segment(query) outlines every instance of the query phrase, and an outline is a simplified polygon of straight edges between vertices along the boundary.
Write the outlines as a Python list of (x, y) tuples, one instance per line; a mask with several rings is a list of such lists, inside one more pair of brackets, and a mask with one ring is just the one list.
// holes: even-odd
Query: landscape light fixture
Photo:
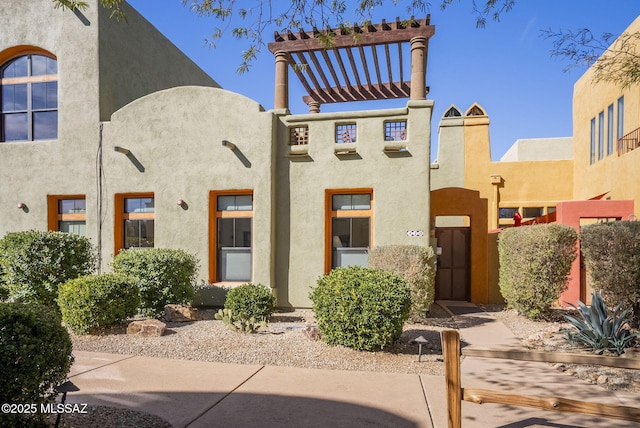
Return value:
[(119, 146), (114, 146), (114, 151), (127, 155), (129, 155), (130, 154), (130, 150), (123, 148)]
[(183, 206), (185, 202), (183, 201), (185, 200), (179, 199), (176, 202), (176, 204), (179, 206)]
[(17, 208), (20, 209), (24, 209), (26, 206), (26, 204), (22, 202), (20, 202), (17, 204)]
[(221, 144), (222, 144), (223, 147), (226, 147), (233, 151), (234, 150), (236, 149), (236, 145), (227, 140), (222, 140)]

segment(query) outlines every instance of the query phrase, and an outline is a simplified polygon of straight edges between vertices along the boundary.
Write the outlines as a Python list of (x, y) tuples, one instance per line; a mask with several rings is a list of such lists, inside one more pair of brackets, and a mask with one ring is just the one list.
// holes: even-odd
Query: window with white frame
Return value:
[(352, 265), (367, 266), (369, 249), (371, 244), (372, 212), (372, 194), (370, 191), (365, 193), (331, 193), (330, 224), (331, 268), (344, 267)]
[(598, 116), (598, 160), (602, 160), (604, 155), (604, 111), (601, 111)]
[(614, 108), (613, 104), (610, 104), (607, 109), (607, 154), (608, 156), (612, 154), (614, 150)]
[(617, 101), (617, 138), (620, 139), (625, 135), (624, 132), (624, 97), (620, 97)]
[(594, 164), (595, 162), (596, 140), (596, 122), (595, 118), (592, 118), (590, 124), (590, 164)]
[(251, 281), (252, 271), (252, 231), (253, 209), (253, 193), (240, 193), (236, 194), (216, 194), (215, 226), (216, 254), (216, 282), (246, 282)]

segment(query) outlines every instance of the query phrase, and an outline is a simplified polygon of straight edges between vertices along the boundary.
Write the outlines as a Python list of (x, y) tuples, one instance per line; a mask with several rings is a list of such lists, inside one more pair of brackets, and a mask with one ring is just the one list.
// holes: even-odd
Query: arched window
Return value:
[(466, 112), (466, 116), (470, 117), (471, 116), (485, 116), (486, 114), (482, 108), (477, 104), (474, 104), (474, 105), (470, 107), (468, 111)]
[(0, 142), (41, 140), (56, 139), (58, 132), (58, 101), (57, 78), (57, 61), (51, 57), (35, 54), (29, 54), (14, 58), (0, 67), (0, 96), (1, 100), (0, 111)]
[(460, 111), (454, 106), (451, 106), (444, 115), (444, 117), (460, 117), (462, 116)]

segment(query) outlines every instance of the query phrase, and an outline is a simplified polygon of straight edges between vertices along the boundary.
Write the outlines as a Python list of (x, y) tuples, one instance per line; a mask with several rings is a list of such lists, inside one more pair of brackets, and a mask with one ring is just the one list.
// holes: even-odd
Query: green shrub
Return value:
[(132, 277), (114, 273), (91, 275), (72, 280), (60, 286), (58, 301), (64, 324), (77, 334), (84, 334), (112, 326), (136, 314), (140, 301), (137, 280)]
[[(67, 330), (61, 326), (60, 318), (57, 312), (46, 307), (19, 303), (0, 303), (0, 403), (32, 404), (51, 403), (57, 398), (53, 388), (65, 382), (73, 360), (72, 351), (72, 344)], [(0, 416), (2, 426), (35, 426), (38, 421), (31, 418), (26, 419), (4, 414)]]
[(54, 307), (59, 285), (69, 280), (92, 273), (95, 269), (96, 263), (96, 256), (88, 238), (77, 235), (59, 232), (45, 232), (33, 230), (29, 231), (8, 233), (0, 241), (0, 283), (4, 284), (9, 300), (38, 304)]
[(621, 308), (632, 310), (632, 323), (637, 326), (640, 320), (640, 222), (634, 221), (615, 222), (594, 224), (582, 227), (580, 235), (581, 247), (585, 260), (585, 264), (589, 270), (592, 281), (592, 288), (601, 291), (607, 304), (612, 308), (621, 304)]
[(194, 290), (199, 261), (195, 256), (182, 250), (154, 248), (153, 249), (131, 250), (121, 251), (114, 259), (112, 264), (114, 271), (137, 278), (140, 291), (140, 312), (148, 316), (155, 317), (159, 316), (163, 313), (165, 304), (188, 304), (194, 296)]
[(380, 350), (400, 338), (404, 322), (408, 319), (411, 303), (410, 285), (394, 273), (355, 266), (339, 268), (320, 278), (310, 294), (316, 319), (324, 341), (332, 345), (341, 345), (360, 350)]
[(407, 245), (403, 246), (385, 246), (373, 248), (369, 256), (369, 267), (392, 272), (406, 280), (409, 284), (411, 289), (411, 312), (415, 314), (423, 314), (428, 312), (434, 301), (435, 293), (436, 255), (431, 247), (412, 246)]
[(261, 284), (254, 284), (249, 283), (231, 288), (227, 294), (224, 306), (225, 309), (231, 310), (235, 317), (268, 321), (275, 309), (275, 298), (271, 290), (267, 287)]
[(571, 305), (578, 310), (579, 318), (569, 315), (564, 316), (578, 331), (567, 330), (568, 339), (572, 342), (588, 348), (597, 354), (601, 354), (605, 351), (614, 352), (618, 355), (623, 354), (625, 349), (634, 346), (640, 333), (632, 333), (629, 327), (629, 310), (620, 311), (619, 304), (610, 315), (607, 309), (602, 294), (594, 291), (592, 295), (591, 307), (587, 307), (583, 302), (578, 301), (578, 307)]
[(509, 307), (515, 309), (531, 318), (539, 317), (549, 310), (566, 288), (572, 263), (576, 256), (577, 234), (572, 227), (556, 224), (537, 225), (511, 228), (500, 232), (498, 247), (500, 267), (499, 272), (499, 284), (501, 292)]

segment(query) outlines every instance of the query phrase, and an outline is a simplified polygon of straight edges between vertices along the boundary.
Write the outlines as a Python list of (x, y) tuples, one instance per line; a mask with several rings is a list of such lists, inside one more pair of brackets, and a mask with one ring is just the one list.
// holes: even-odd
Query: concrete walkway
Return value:
[[(412, 427), (447, 427), (444, 378), (437, 376), (324, 370), (252, 365), (239, 365), (84, 352), (73, 352), (76, 358), (69, 379), (81, 390), (68, 394), (67, 402), (122, 407), (154, 414), (166, 420), (176, 427)], [(549, 364), (468, 358), (462, 362), (463, 386), (511, 391), (524, 394), (552, 395), (632, 406), (640, 404), (640, 396), (615, 394), (552, 369)], [(497, 405), (463, 403), (463, 428), (510, 427), (639, 427), (640, 424), (563, 413), (547, 412)], [(469, 305), (469, 313), (457, 316), (463, 342), (476, 345), (520, 345), (509, 330), (486, 313), (474, 312), (474, 307)]]
[[(465, 357), (461, 365), (462, 387), (488, 389), (520, 395), (558, 397), (616, 405), (635, 407), (640, 406), (640, 395), (628, 394), (606, 390), (601, 386), (589, 384), (566, 373), (553, 369), (551, 364), (471, 357)], [(463, 427), (468, 428), (498, 427), (503, 428), (546, 427), (562, 428), (577, 427), (593, 428), (626, 427), (640, 427), (639, 423), (560, 412), (543, 411), (530, 408), (490, 404), (478, 404), (463, 402)], [(506, 326), (498, 321), (488, 313), (480, 311), (475, 305), (465, 302), (442, 302), (443, 306), (455, 313), (462, 314), (454, 316), (460, 327), (462, 345), (493, 346), (510, 346), (522, 348), (521, 344)], [(434, 420), (445, 421), (447, 416), (439, 413), (434, 414)], [(439, 398), (427, 392), (428, 400), (430, 404)]]

